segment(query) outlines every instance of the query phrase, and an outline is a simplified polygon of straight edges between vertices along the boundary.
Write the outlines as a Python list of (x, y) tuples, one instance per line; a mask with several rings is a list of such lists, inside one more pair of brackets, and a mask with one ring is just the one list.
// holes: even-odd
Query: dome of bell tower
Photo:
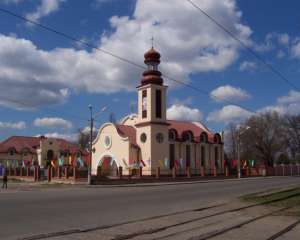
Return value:
[(163, 79), (161, 78), (162, 74), (161, 73), (158, 69), (158, 65), (160, 64), (160, 58), (161, 56), (159, 52), (157, 51), (152, 47), (151, 49), (147, 51), (144, 55), (144, 62), (147, 66), (147, 71), (146, 69), (143, 73), (143, 76), (141, 80), (141, 84), (143, 85), (152, 84), (162, 85), (163, 83)]

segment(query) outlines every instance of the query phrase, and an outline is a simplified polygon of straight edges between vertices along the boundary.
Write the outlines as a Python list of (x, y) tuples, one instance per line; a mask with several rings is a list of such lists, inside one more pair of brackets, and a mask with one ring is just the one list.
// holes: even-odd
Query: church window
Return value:
[(170, 130), (169, 133), (169, 140), (171, 141), (175, 141), (176, 139), (176, 134), (175, 130)]
[(157, 89), (156, 92), (156, 118), (161, 118), (162, 116), (162, 94), (161, 90)]
[(156, 138), (156, 139), (158, 143), (162, 143), (164, 139), (164, 137), (162, 133), (157, 133)]
[(146, 133), (142, 133), (140, 137), (141, 142), (144, 143), (146, 142), (147, 138), (147, 137)]
[(147, 118), (147, 90), (143, 90), (142, 93), (142, 118)]
[(109, 136), (105, 136), (104, 140), (104, 144), (106, 148), (109, 148), (111, 146), (112, 142), (110, 137)]
[(193, 138), (193, 136), (191, 132), (187, 131), (188, 132), (184, 132), (183, 135), (183, 140), (188, 142), (192, 142)]
[(202, 134), (201, 132), (200, 138), (200, 142), (205, 143), (207, 142), (207, 135), (204, 131)]

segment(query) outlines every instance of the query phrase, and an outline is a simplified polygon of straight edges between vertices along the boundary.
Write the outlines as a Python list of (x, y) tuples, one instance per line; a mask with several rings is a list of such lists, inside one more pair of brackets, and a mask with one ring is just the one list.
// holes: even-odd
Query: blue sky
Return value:
[[(281, 79), (259, 62), (236, 42), (223, 32), (186, 1), (180, 0), (155, 1), (139, 0), (87, 0), (83, 1), (57, 0), (0, 0), (0, 7), (9, 10), (110, 51), (115, 54), (143, 65), (143, 54), (151, 45), (150, 37), (155, 37), (154, 45), (162, 54), (161, 70), (168, 75), (202, 89), (211, 94), (206, 95), (182, 86), (166, 81), (169, 86), (168, 97), (168, 118), (195, 121), (200, 120), (213, 130), (218, 131), (225, 129), (230, 122), (237, 122), (249, 117), (252, 113), (228, 103), (233, 102), (257, 112), (275, 110), (282, 114), (300, 114), (300, 93)], [(102, 113), (97, 120), (97, 127), (107, 120), (112, 111), (118, 120), (131, 111), (131, 105), (135, 106), (137, 98), (135, 88), (140, 78), (142, 70), (94, 50), (85, 47), (0, 12), (0, 141), (11, 135), (34, 135), (43, 134), (73, 139), (78, 129), (86, 127), (89, 114), (87, 105), (92, 104), (97, 111), (108, 105), (107, 111)], [(293, 0), (287, 1), (197, 0), (193, 1), (229, 29), (252, 49), (286, 77), (292, 83), (300, 88), (299, 78), (300, 72), (300, 26), (299, 1)]]

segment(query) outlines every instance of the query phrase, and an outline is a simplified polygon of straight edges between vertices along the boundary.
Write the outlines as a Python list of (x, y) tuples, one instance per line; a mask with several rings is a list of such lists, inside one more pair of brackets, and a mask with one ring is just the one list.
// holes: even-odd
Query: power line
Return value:
[[(79, 121), (83, 122), (87, 123), (88, 120), (80, 117), (76, 115), (65, 112), (61, 112), (53, 109), (48, 109), (48, 112), (46, 112), (46, 110), (41, 108), (40, 111), (43, 111), (49, 114), (49, 112), (53, 112), (57, 114), (62, 114), (66, 116), (70, 116), (68, 117), (75, 120), (81, 120)], [(12, 103), (17, 104), (18, 104), (24, 107), (25, 108), (29, 109), (33, 109), (33, 107), (25, 102), (23, 100), (22, 102), (20, 101), (15, 100), (11, 99), (6, 99), (4, 100)]]
[[(146, 67), (130, 60), (126, 58), (120, 56), (102, 48), (100, 48), (92, 44), (65, 33), (39, 23), (29, 19), (25, 17), (8, 10), (1, 8), (0, 7), (0, 11), (4, 13), (30, 23), (50, 32), (54, 33), (57, 35), (61, 36), (74, 42), (79, 43), (92, 49), (94, 49), (122, 61), (141, 69), (145, 70), (147, 68)], [(207, 95), (224, 102), (228, 104), (234, 105), (245, 110), (249, 112), (256, 113), (256, 112), (248, 108), (236, 103), (232, 102), (209, 93), (208, 91), (204, 90), (182, 81), (174, 78), (165, 74), (162, 74), (165, 78), (194, 90), (206, 95)]]
[(253, 50), (245, 43), (223, 25), (201, 8), (195, 3), (191, 0), (185, 0), (188, 2), (195, 8), (198, 10), (215, 24), (230, 36), (235, 40), (243, 47), (247, 50), (264, 65), (281, 79), (293, 88), (297, 90), (298, 91), (300, 91), (300, 90), (296, 85), (291, 82), (279, 71), (270, 64), (267, 62), (258, 54)]

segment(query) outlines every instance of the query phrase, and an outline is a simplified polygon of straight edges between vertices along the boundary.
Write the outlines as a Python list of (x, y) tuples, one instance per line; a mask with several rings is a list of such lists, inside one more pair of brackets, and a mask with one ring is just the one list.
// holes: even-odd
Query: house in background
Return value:
[(88, 157), (88, 153), (84, 150), (82, 150), (75, 144), (69, 142), (63, 139), (53, 138), (48, 138), (44, 136), (38, 137), (13, 136), (0, 143), (0, 165), (3, 165), (7, 167), (15, 167), (30, 166), (37, 165), (41, 167), (46, 167), (50, 164), (54, 166), (64, 166), (62, 165), (82, 166), (86, 165)]
[(140, 84), (137, 88), (138, 94), (138, 114), (133, 114), (126, 117), (118, 124), (106, 123), (101, 127), (93, 144), (92, 170), (92, 174), (96, 175), (99, 167), (101, 167), (101, 172), (113, 176), (117, 175), (120, 166), (123, 170), (123, 174), (131, 174), (131, 170), (135, 168), (143, 167), (143, 175), (154, 175), (159, 166), (162, 174), (170, 174), (174, 166), (183, 173), (188, 166), (193, 174), (200, 174), (200, 167), (204, 167), (207, 174), (211, 173), (213, 169), (220, 173), (224, 171), (224, 146), (220, 134), (214, 133), (200, 122), (189, 122), (168, 120), (166, 116), (167, 87), (163, 82), (162, 75), (158, 68), (160, 61), (160, 55), (155, 49), (151, 48), (144, 56), (147, 67), (143, 74)]

